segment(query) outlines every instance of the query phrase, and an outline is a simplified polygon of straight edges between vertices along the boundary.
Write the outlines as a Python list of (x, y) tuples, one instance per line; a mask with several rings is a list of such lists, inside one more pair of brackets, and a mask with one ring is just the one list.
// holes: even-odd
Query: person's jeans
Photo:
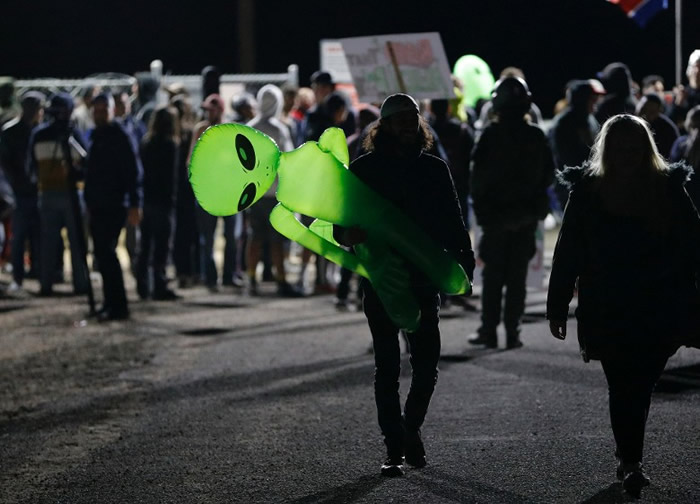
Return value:
[(39, 271), (39, 236), (40, 230), (39, 221), (38, 196), (20, 196), (16, 198), (17, 205), (12, 217), (12, 227), (13, 231), (11, 245), (11, 261), (13, 269), (13, 279), (18, 285), (22, 285), (25, 274), (24, 260), (25, 244), (28, 239), (30, 248), (30, 255), (32, 262), (32, 267), (35, 271)]
[(214, 243), (217, 217), (211, 215), (204, 210), (199, 206), (197, 206), (197, 222), (199, 233), (199, 240), (201, 277), (207, 287), (215, 287), (217, 284), (218, 274), (216, 268), (214, 257)]
[[(199, 232), (200, 256), (201, 276), (206, 286), (213, 287), (217, 285), (218, 275), (214, 258), (214, 248), (215, 234), (218, 217), (212, 216), (197, 205), (197, 221)], [(225, 242), (223, 271), (224, 283), (232, 282), (234, 274), (239, 270), (236, 266), (236, 232), (241, 232), (238, 222), (242, 216), (238, 215), (224, 217), (224, 232)]]
[(166, 270), (173, 224), (172, 208), (154, 205), (145, 205), (143, 212), (143, 219), (140, 226), (141, 232), (141, 245), (136, 267), (136, 275), (140, 293), (143, 289), (145, 294), (151, 292), (150, 270), (152, 266), (153, 276), (153, 292), (160, 293), (165, 291), (167, 287)]
[(601, 362), (608, 384), (610, 419), (619, 457), (626, 464), (634, 464), (642, 461), (645, 427), (649, 411), (652, 393), (654, 388), (662, 373), (668, 358), (668, 353), (663, 351), (642, 353), (631, 349), (628, 353), (612, 358), (603, 358)]
[[(184, 196), (178, 195), (178, 199), (176, 209), (176, 216), (173, 251), (173, 260), (178, 277), (186, 277), (199, 274), (200, 270), (199, 264), (200, 260), (199, 253), (199, 237), (197, 219), (198, 208), (195, 204), (193, 194), (186, 194), (186, 189), (182, 189)], [(186, 180), (183, 183), (189, 184)]]
[(63, 248), (61, 236), (61, 229), (66, 226), (69, 240), (74, 292), (79, 293), (87, 292), (89, 276), (85, 266), (85, 250), (81, 250), (80, 244), (84, 242), (84, 237), (78, 237), (79, 230), (75, 217), (82, 219), (82, 215), (74, 217), (69, 193), (61, 191), (45, 191), (39, 195), (40, 228), (41, 226), (40, 237), (41, 248), (40, 257), (40, 284), (42, 293), (48, 293), (52, 291), (57, 255)]
[(104, 299), (103, 308), (110, 310), (114, 314), (121, 314), (127, 312), (127, 302), (121, 265), (116, 253), (116, 249), (120, 233), (125, 224), (126, 218), (126, 209), (122, 207), (108, 209), (90, 210), (90, 227), (93, 240), (95, 257), (98, 260), (103, 281), (103, 287)]
[[(401, 359), (398, 327), (391, 321), (370, 283), (362, 280), (364, 312), (367, 318), (373, 341), (375, 361), (375, 398), (377, 406), (379, 425), (388, 447), (399, 442), (402, 438), (402, 418), (399, 391), (399, 380)], [(404, 408), (404, 424), (407, 430), (416, 430), (422, 427), (437, 380), (441, 345), (439, 327), (439, 297), (436, 292), (417, 296), (421, 310), (421, 320), (419, 330), (408, 334), (412, 380)]]
[(237, 254), (237, 244), (242, 234), (242, 214), (237, 214), (223, 218), (224, 224), (223, 232), (225, 241), (223, 267), (223, 280), (224, 284), (232, 283), (234, 276), (240, 273), (240, 267)]
[(484, 262), (482, 277), (483, 283), (481, 324), (478, 333), (489, 338), (495, 338), (497, 328), (501, 321), (503, 287), (506, 287), (505, 302), (503, 317), (507, 335), (516, 339), (520, 332), (521, 319), (524, 312), (526, 295), (526, 282), (529, 262), (535, 252), (535, 228), (528, 226), (518, 230), (490, 229), (484, 228), (479, 247), (479, 256)]

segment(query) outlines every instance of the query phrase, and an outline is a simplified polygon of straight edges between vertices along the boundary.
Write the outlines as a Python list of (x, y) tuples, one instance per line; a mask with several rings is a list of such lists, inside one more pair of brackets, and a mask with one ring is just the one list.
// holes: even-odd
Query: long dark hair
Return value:
[[(381, 151), (394, 144), (395, 141), (387, 131), (386, 119), (380, 119), (371, 124), (362, 145), (367, 152), (377, 151)], [(433, 145), (433, 137), (425, 119), (419, 114), (419, 128), (415, 146), (416, 150), (429, 151)]]
[(165, 105), (157, 108), (152, 114), (149, 122), (148, 131), (145, 136), (145, 140), (149, 141), (155, 139), (171, 139), (175, 144), (179, 144), (180, 140), (180, 127), (178, 117), (178, 111), (173, 106)]

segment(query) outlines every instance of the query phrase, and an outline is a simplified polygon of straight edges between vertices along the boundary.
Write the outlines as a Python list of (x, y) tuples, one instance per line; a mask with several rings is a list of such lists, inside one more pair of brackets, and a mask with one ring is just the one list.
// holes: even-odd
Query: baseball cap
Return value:
[(594, 94), (604, 95), (606, 92), (605, 88), (603, 85), (599, 80), (595, 79), (588, 79), (588, 81), (587, 81), (591, 88)]
[(391, 95), (385, 99), (381, 106), (380, 112), (381, 118), (386, 118), (397, 113), (407, 111), (412, 111), (418, 114), (419, 112), (419, 107), (415, 100), (409, 95), (401, 93), (397, 93)]
[(333, 85), (334, 81), (332, 76), (329, 71), (322, 70), (318, 70), (311, 75), (311, 83), (320, 84), (324, 84)]

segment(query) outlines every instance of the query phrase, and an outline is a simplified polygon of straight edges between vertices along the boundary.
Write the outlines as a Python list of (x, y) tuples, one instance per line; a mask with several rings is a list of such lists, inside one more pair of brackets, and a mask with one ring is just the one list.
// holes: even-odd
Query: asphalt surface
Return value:
[[(403, 478), (387, 479), (378, 474), (384, 454), (373, 398), (373, 358), (369, 351), (369, 333), (362, 312), (336, 312), (331, 295), (282, 300), (272, 295), (272, 285), (264, 285), (264, 295), (255, 299), (229, 289), (213, 295), (201, 288), (179, 291), (186, 297), (175, 302), (132, 302), (132, 321), (101, 324), (85, 319), (83, 299), (66, 295), (46, 300), (29, 296), (0, 299), (0, 500), (6, 503), (439, 503), (610, 503), (629, 501), (615, 480), (614, 445), (608, 419), (606, 385), (599, 363), (584, 364), (579, 358), (573, 322), (566, 342), (553, 340), (543, 319), (545, 292), (530, 292), (521, 350), (489, 351), (470, 348), (465, 339), (478, 326), (478, 314), (454, 306), (442, 311), (443, 352), (439, 381), (423, 431), (429, 465), (422, 470), (408, 469)], [(700, 351), (684, 349), (673, 358), (652, 401), (644, 460), (653, 484), (643, 492), (642, 501), (656, 503), (700, 503)], [(405, 395), (410, 378), (410, 365), (404, 360), (401, 391)]]

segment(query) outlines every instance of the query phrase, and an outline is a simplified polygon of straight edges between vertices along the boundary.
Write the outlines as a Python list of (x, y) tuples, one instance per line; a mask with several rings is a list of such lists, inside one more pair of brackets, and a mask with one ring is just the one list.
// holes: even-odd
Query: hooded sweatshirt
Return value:
[[(289, 130), (286, 126), (279, 118), (281, 114), (283, 103), (283, 95), (281, 90), (276, 86), (271, 84), (267, 84), (260, 89), (257, 96), (259, 114), (246, 125), (256, 129), (269, 136), (278, 146), (280, 150), (284, 152), (293, 150), (294, 146), (292, 142)], [(277, 189), (277, 179), (263, 196), (264, 197), (274, 197)]]

